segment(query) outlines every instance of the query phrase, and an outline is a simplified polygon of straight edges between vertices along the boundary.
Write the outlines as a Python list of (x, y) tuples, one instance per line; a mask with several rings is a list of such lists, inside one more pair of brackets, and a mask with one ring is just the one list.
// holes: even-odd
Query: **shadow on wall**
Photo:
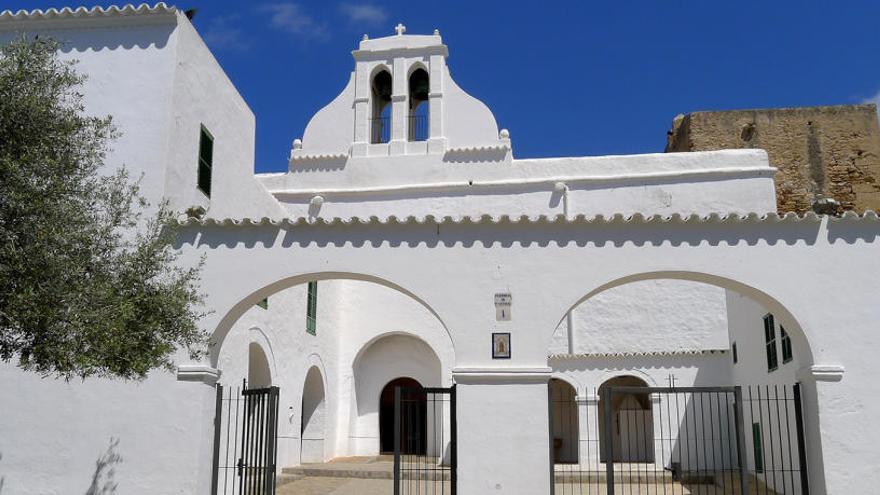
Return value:
[(55, 32), (50, 34), (62, 43), (61, 51), (65, 53), (82, 53), (90, 51), (97, 52), (104, 50), (112, 50), (121, 49), (130, 50), (135, 48), (146, 49), (153, 47), (160, 49), (166, 46), (176, 26), (173, 21), (166, 24), (161, 24), (138, 26), (129, 26), (125, 28), (124, 35), (120, 36), (119, 30), (109, 29), (96, 29), (83, 33), (67, 31)]
[[(682, 219), (667, 221), (649, 221), (639, 216), (631, 221), (601, 219), (592, 221), (579, 217), (571, 222), (555, 221), (532, 223), (522, 228), (511, 228), (515, 220), (505, 219), (494, 223), (478, 222), (471, 219), (454, 222), (438, 222), (433, 217), (422, 221), (392, 218), (385, 222), (346, 223), (330, 222), (320, 219), (311, 225), (297, 224), (277, 226), (241, 224), (234, 229), (210, 222), (206, 225), (194, 225), (181, 227), (175, 246), (243, 247), (250, 248), (257, 246), (271, 247), (278, 243), (283, 247), (335, 246), (372, 247), (426, 246), (469, 247), (476, 245), (491, 247), (569, 245), (602, 247), (609, 244), (619, 248), (626, 244), (660, 246), (667, 242), (670, 246), (735, 245), (756, 245), (762, 242), (772, 245), (815, 244), (821, 234), (820, 222), (808, 219), (798, 220), (793, 218), (777, 221), (751, 222), (733, 217), (708, 221), (690, 220), (691, 227), (681, 227)], [(851, 245), (858, 241), (873, 242), (880, 237), (880, 222), (841, 218), (828, 223), (827, 241), (831, 243), (842, 241)], [(572, 224), (579, 224), (588, 228), (572, 228)]]
[(116, 465), (122, 462), (122, 458), (117, 451), (119, 443), (119, 439), (111, 437), (109, 445), (106, 451), (97, 459), (95, 471), (93, 475), (91, 485), (85, 493), (85, 495), (104, 495), (116, 493), (118, 484), (115, 480), (116, 470)]

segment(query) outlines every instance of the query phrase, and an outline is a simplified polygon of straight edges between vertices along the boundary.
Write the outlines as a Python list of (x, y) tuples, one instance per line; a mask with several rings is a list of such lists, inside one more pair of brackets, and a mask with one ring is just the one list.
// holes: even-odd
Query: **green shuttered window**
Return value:
[(782, 349), (783, 363), (787, 363), (793, 360), (793, 353), (791, 340), (789, 336), (784, 327), (780, 326), (781, 336), (781, 345)]
[(761, 425), (758, 423), (753, 423), (752, 431), (753, 433), (753, 447), (755, 467), (755, 472), (759, 473), (763, 473), (764, 469), (762, 436)]
[(210, 198), (211, 194), (212, 168), (213, 164), (213, 138), (209, 131), (203, 126), (201, 126), (199, 145), (198, 170), (197, 188)]
[(306, 329), (308, 334), (316, 335), (317, 296), (317, 281), (308, 282), (307, 312), (307, 325)]
[(767, 360), (768, 372), (772, 372), (778, 368), (778, 359), (776, 341), (776, 332), (774, 318), (772, 314), (768, 314), (763, 318), (764, 324), (764, 328)]

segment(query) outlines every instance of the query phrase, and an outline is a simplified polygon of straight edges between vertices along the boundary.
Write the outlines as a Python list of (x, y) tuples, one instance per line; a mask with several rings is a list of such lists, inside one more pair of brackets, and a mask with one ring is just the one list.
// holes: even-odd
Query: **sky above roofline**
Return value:
[[(257, 116), (256, 171), (261, 172), (286, 171), (291, 140), (301, 137), (311, 116), (341, 92), (353, 67), (352, 52), (365, 32), (373, 38), (393, 34), (393, 27), (400, 21), (410, 34), (429, 34), (438, 28), (450, 50), (449, 65), (452, 76), (463, 89), (488, 104), (501, 127), (510, 130), (515, 158), (661, 152), (673, 117), (691, 111), (846, 104), (880, 100), (880, 29), (880, 2), (854, 1), (837, 4), (816, 1), (660, 2), (646, 0), (598, 3), (575, 1), (542, 2), (386, 1), (205, 1), (167, 2), (183, 9), (197, 8), (194, 24)], [(79, 6), (69, 2), (0, 0), (0, 10)], [(87, 5), (109, 5), (115, 2), (96, 1)]]

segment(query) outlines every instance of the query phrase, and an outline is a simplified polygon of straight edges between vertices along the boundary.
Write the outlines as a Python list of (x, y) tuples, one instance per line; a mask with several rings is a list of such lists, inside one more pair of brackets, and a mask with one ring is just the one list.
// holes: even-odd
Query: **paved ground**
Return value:
[(392, 480), (318, 477), (306, 477), (283, 485), (277, 489), (276, 495), (391, 495), (393, 491)]
[[(393, 483), (391, 479), (392, 463), (389, 456), (340, 458), (322, 464), (309, 464), (292, 468), (285, 468), (283, 476), (297, 479), (279, 486), (276, 495), (393, 495)], [(630, 495), (657, 495), (662, 494), (691, 495), (706, 494), (739, 495), (739, 482), (725, 482), (725, 486), (709, 484), (684, 484), (670, 481), (669, 474), (664, 472), (654, 473), (646, 470), (635, 478), (621, 468), (620, 475), (628, 477), (616, 485), (615, 493)], [(572, 477), (572, 473), (566, 473), (571, 467), (563, 467), (557, 474), (556, 495), (606, 495), (604, 471), (586, 472)], [(449, 482), (404, 480), (401, 491), (402, 495), (449, 495)], [(770, 495), (774, 493), (752, 478), (750, 494)]]

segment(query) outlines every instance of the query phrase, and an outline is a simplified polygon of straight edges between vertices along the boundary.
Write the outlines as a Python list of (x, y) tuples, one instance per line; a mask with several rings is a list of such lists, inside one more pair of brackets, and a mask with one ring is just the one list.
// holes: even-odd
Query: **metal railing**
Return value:
[(279, 387), (247, 388), (246, 380), (241, 387), (216, 385), (216, 400), (214, 426), (214, 450), (211, 494), (218, 495), (274, 495), (276, 486), (277, 432)]
[(408, 141), (424, 141), (428, 139), (429, 133), (429, 125), (428, 116), (424, 115), (410, 115), (408, 118)]
[(799, 384), (732, 387), (643, 387), (609, 386), (592, 390), (592, 401), (578, 402), (575, 396), (561, 388), (550, 389), (550, 425), (553, 466), (551, 486), (555, 495), (608, 495), (616, 493), (680, 495), (690, 493), (706, 493), (727, 495), (762, 494), (809, 494), (806, 466), (806, 450)]
[(390, 136), (391, 126), (389, 117), (378, 117), (370, 119), (371, 143), (375, 144), (382, 143), (388, 143), (390, 140)]
[(456, 393), (454, 384), (451, 388), (415, 388), (395, 387), (394, 409), (394, 438), (393, 495), (457, 495)]

